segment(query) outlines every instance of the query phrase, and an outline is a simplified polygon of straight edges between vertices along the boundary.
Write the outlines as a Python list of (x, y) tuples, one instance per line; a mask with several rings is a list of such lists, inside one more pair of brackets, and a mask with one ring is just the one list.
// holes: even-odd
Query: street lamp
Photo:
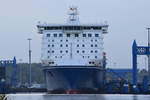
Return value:
[(31, 74), (31, 40), (33, 39), (29, 38), (27, 39), (29, 42), (29, 87), (31, 87), (31, 81), (32, 83)]
[(21, 67), (22, 59), (19, 59), (20, 64), (19, 69), (20, 72), (19, 73), (20, 83), (20, 87), (22, 84), (22, 68)]
[[(150, 77), (150, 55), (148, 55), (148, 77)], [(150, 47), (150, 33), (149, 35), (150, 31), (150, 28), (146, 28), (148, 31), (148, 47)]]

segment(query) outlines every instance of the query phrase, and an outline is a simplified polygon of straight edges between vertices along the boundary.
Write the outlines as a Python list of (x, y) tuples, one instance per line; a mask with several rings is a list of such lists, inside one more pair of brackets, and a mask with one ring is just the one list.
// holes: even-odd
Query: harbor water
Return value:
[(150, 95), (129, 95), (119, 94), (121, 95), (117, 94), (64, 94), (66, 95), (62, 94), (8, 94), (7, 96), (6, 94), (7, 100), (150, 100)]

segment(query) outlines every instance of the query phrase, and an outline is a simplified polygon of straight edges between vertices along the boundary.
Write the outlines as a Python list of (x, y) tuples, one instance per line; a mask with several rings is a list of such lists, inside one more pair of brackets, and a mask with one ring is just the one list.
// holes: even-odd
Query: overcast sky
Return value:
[[(109, 34), (105, 35), (104, 42), (104, 47), (107, 54), (108, 62), (108, 67), (119, 67), (123, 68), (124, 67), (131, 68), (132, 63), (131, 62), (131, 48), (133, 40), (136, 39), (139, 45), (147, 45), (147, 32), (145, 28), (150, 26), (150, 0), (0, 0), (0, 59), (10, 59), (16, 56), (18, 61), (22, 58), (22, 62), (28, 62), (28, 43), (27, 38), (32, 38), (32, 58), (33, 62), (40, 62), (41, 44), (41, 35), (37, 34), (37, 30), (36, 26), (38, 21), (50, 23), (61, 23), (66, 22), (67, 14), (69, 6), (73, 5), (78, 6), (79, 11), (80, 15), (80, 22), (87, 23), (99, 23), (106, 20), (109, 25)], [(139, 67), (144, 68), (146, 56), (142, 56), (144, 57), (139, 57)]]

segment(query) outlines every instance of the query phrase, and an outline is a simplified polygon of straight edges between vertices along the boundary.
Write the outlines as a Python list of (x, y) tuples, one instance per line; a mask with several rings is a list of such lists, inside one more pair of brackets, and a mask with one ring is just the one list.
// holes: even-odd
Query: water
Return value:
[(52, 95), (46, 94), (10, 94), (8, 95), (7, 96), (7, 100), (150, 100), (150, 95), (126, 95), (110, 94), (104, 94), (106, 95), (102, 94), (70, 94), (72, 95), (68, 94), (69, 95), (59, 94)]

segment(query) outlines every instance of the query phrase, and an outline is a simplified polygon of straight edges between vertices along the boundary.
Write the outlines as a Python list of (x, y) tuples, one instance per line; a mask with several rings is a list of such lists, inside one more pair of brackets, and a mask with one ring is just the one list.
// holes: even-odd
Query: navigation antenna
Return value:
[(77, 7), (72, 6), (72, 7), (69, 8), (69, 16), (68, 23), (71, 24), (79, 24), (78, 10)]

